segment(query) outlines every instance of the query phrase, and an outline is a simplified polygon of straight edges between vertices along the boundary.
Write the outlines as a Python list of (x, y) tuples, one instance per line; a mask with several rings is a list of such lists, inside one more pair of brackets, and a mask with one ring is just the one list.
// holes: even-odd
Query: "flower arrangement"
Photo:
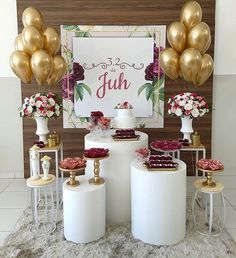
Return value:
[(110, 125), (111, 119), (104, 117), (99, 117), (98, 120), (98, 127), (102, 130), (106, 130), (110, 129)]
[(130, 103), (126, 101), (127, 102), (122, 102), (118, 103), (115, 107), (115, 109), (133, 109), (133, 107)]
[(64, 159), (65, 160), (60, 161), (60, 167), (66, 169), (75, 169), (83, 167), (87, 166), (86, 165), (86, 160), (82, 158), (78, 157), (68, 157)]
[(52, 117), (57, 118), (60, 114), (61, 107), (61, 103), (60, 99), (56, 95), (51, 92), (48, 93), (37, 93), (29, 97), (25, 97), (23, 105), (19, 108), (21, 118), (22, 117), (37, 117), (50, 118)]
[(182, 117), (180, 116), (190, 116), (190, 118), (196, 118), (201, 117), (207, 113), (209, 112), (208, 106), (204, 98), (205, 97), (200, 96), (196, 93), (185, 92), (171, 97), (168, 101), (168, 114), (170, 115)]
[(150, 151), (149, 149), (144, 147), (145, 148), (140, 148), (135, 150), (135, 152), (137, 155), (138, 160), (143, 161), (149, 160), (148, 159), (149, 157), (151, 152)]
[(224, 166), (222, 162), (218, 160), (208, 159), (201, 159), (197, 162), (197, 166), (200, 168), (207, 170), (220, 170), (224, 169)]
[(109, 149), (101, 148), (91, 148), (89, 149), (85, 149), (84, 152), (84, 157), (87, 158), (95, 158), (106, 157), (108, 154), (109, 153)]
[(97, 126), (98, 120), (100, 118), (104, 116), (103, 112), (99, 111), (92, 111), (90, 114), (90, 121), (92, 126)]

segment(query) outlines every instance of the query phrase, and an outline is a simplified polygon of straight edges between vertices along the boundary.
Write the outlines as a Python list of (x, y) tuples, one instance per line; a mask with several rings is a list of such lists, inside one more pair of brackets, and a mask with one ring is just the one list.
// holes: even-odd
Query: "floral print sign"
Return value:
[[(159, 65), (159, 58), (160, 52), (165, 46), (165, 36), (166, 30), (165, 26), (94, 26), (62, 25), (61, 30), (62, 52), (67, 61), (68, 67), (68, 74), (62, 79), (63, 113), (63, 122), (64, 128), (86, 128), (90, 111), (97, 110), (103, 111), (106, 115), (112, 117), (116, 115), (114, 108), (117, 103), (121, 101), (128, 101), (134, 105), (134, 114), (137, 118), (137, 127), (159, 128), (163, 127), (164, 87), (164, 74)], [(105, 53), (101, 54), (94, 44), (104, 45)], [(84, 54), (87, 51), (86, 47), (91, 50), (88, 55)], [(91, 53), (92, 59), (85, 59)], [(117, 45), (122, 47), (111, 47)]]

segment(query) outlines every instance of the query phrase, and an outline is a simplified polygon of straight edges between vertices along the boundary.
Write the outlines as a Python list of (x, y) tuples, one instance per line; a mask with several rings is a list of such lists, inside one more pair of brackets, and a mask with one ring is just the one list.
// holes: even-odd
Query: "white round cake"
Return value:
[(136, 124), (135, 117), (132, 116), (132, 109), (117, 109), (117, 115), (114, 119), (114, 124), (115, 128), (125, 129), (130, 128), (135, 128)]

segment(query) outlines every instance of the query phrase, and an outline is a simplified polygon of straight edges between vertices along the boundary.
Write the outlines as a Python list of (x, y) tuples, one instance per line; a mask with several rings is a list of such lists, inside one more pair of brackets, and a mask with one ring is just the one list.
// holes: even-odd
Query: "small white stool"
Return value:
[[(192, 213), (193, 217), (194, 229), (199, 233), (203, 235), (208, 235), (217, 236), (221, 234), (224, 225), (225, 219), (226, 210), (225, 206), (225, 202), (223, 193), (224, 185), (218, 182), (215, 182), (217, 186), (211, 187), (201, 185), (203, 184), (201, 183), (205, 181), (204, 179), (199, 179), (194, 182), (195, 190), (195, 192), (192, 203)], [(199, 228), (204, 227), (204, 223), (202, 222), (197, 222), (195, 214), (195, 208), (197, 197), (197, 196), (200, 191), (203, 195), (209, 195), (209, 216), (208, 213), (208, 205), (207, 198), (204, 198), (204, 202), (205, 204), (203, 205), (205, 210), (205, 224), (209, 227), (205, 231)], [(214, 204), (213, 199), (215, 194), (220, 194), (221, 198), (221, 213), (223, 212), (223, 213), (219, 219), (217, 225), (213, 225), (213, 212)]]
[[(46, 180), (44, 180), (41, 178), (37, 180), (33, 180), (32, 178), (28, 178), (26, 182), (27, 186), (31, 188), (31, 200), (32, 212), (34, 223), (34, 224), (31, 229), (33, 231), (38, 231), (43, 234), (45, 234), (54, 231), (56, 228), (56, 224), (57, 210), (54, 206), (53, 185), (55, 181), (55, 176), (50, 174), (49, 173), (50, 179)], [(44, 190), (44, 197), (45, 221), (44, 223), (40, 222), (38, 215), (39, 212), (38, 209), (40, 206), (40, 202), (38, 196), (38, 190)], [(51, 219), (49, 220), (50, 216), (48, 216), (49, 211), (48, 206), (51, 203)], [(48, 193), (49, 193), (51, 201), (49, 204), (48, 196)], [(41, 177), (44, 175), (40, 175)]]
[(64, 235), (67, 240), (77, 243), (87, 243), (98, 239), (105, 234), (105, 184), (95, 185), (89, 184), (88, 180), (91, 177), (84, 175), (75, 178), (80, 182), (80, 185), (71, 187), (71, 186), (67, 184), (68, 180), (63, 183), (63, 206), (64, 228)]

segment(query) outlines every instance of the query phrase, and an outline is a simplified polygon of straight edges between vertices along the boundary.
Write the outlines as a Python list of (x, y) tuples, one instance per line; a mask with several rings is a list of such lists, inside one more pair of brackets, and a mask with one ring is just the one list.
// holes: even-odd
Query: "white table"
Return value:
[[(199, 159), (200, 153), (202, 154), (201, 156), (204, 160), (206, 157), (206, 147), (204, 145), (196, 146), (191, 145), (189, 146), (184, 146), (184, 147), (180, 149), (180, 155), (182, 151), (183, 152), (194, 152), (196, 153), (195, 157), (195, 161), (194, 168), (195, 166), (195, 165)], [(198, 175), (198, 170), (199, 169), (195, 168), (195, 176), (197, 179)], [(205, 177), (205, 172), (203, 172), (203, 177)], [(180, 156), (181, 158), (181, 155)]]
[[(55, 176), (50, 174), (49, 173), (49, 178), (48, 180), (44, 180), (42, 179), (43, 175), (40, 175), (41, 178), (37, 180), (33, 180), (31, 177), (27, 179), (26, 183), (29, 188), (31, 188), (31, 201), (32, 213), (34, 222), (34, 226), (32, 227), (32, 231), (38, 231), (39, 229), (40, 233), (42, 233), (46, 234), (56, 229), (57, 211), (58, 210), (54, 208), (53, 185), (55, 181)], [(40, 223), (38, 213), (38, 205), (39, 207), (38, 198), (38, 190), (41, 189), (45, 191), (44, 200), (45, 222), (46, 223), (44, 223), (46, 227), (41, 227), (42, 223)], [(49, 206), (48, 197), (48, 193), (49, 193), (51, 201), (51, 213), (49, 217), (48, 215), (48, 204)]]
[[(56, 181), (56, 191), (57, 201), (56, 199), (57, 205), (57, 210), (59, 207), (59, 187), (58, 183), (59, 173), (59, 151), (60, 153), (60, 160), (63, 160), (63, 142), (60, 142), (60, 144), (54, 147), (47, 147), (47, 146), (43, 148), (38, 148), (37, 150), (39, 154), (53, 153), (55, 157), (55, 163)], [(61, 173), (61, 182), (63, 182), (63, 173)], [(31, 174), (31, 161), (30, 163), (30, 176)], [(39, 164), (41, 164), (40, 160), (39, 159)], [(30, 158), (30, 153), (29, 156)]]
[[(96, 138), (89, 134), (85, 135), (85, 149), (96, 147), (107, 148), (110, 150), (109, 154), (110, 154), (109, 158), (102, 161), (101, 164), (100, 176), (104, 178), (106, 183), (106, 213), (107, 223), (119, 223), (126, 222), (130, 221), (131, 208), (130, 179), (130, 174), (131, 170), (130, 166), (131, 160), (136, 157), (135, 150), (142, 147), (148, 147), (148, 135), (142, 132), (136, 131), (136, 134), (140, 134), (140, 139), (137, 141), (119, 141), (117, 142), (112, 139), (112, 137), (102, 138)], [(93, 176), (93, 162), (87, 161), (86, 174)]]
[(86, 175), (82, 176), (77, 176), (75, 180), (79, 180), (80, 186), (72, 187), (68, 185), (66, 180), (63, 184), (63, 205), (64, 227), (64, 234), (66, 239), (73, 242), (78, 243), (87, 243), (98, 239), (105, 234), (105, 183), (100, 185), (92, 185), (88, 183), (89, 177)]
[(186, 224), (186, 164), (182, 161), (176, 159), (175, 161), (180, 165), (176, 171), (148, 171), (141, 163), (134, 159), (131, 164), (131, 230), (134, 237), (141, 240), (146, 243), (158, 245), (168, 245), (177, 243), (185, 238)]

